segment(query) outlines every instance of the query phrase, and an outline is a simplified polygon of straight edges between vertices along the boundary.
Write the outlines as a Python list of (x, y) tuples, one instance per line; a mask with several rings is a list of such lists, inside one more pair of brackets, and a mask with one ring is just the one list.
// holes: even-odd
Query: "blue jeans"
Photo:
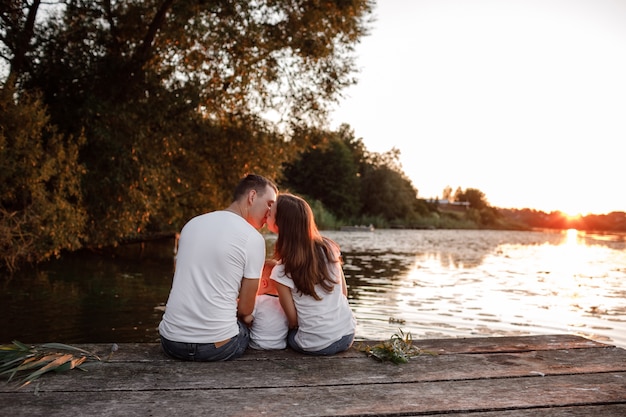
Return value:
[(247, 349), (250, 337), (249, 331), (246, 325), (238, 321), (239, 330), (239, 334), (235, 336), (225, 344), (216, 349), (215, 343), (190, 343), (170, 341), (161, 335), (161, 345), (164, 352), (169, 356), (176, 359), (192, 361), (225, 361), (235, 359), (241, 357)]
[(303, 350), (298, 344), (295, 339), (297, 333), (297, 329), (291, 329), (288, 334), (287, 341), (290, 348), (300, 353), (312, 355), (324, 356), (333, 355), (337, 353), (345, 351), (351, 347), (355, 336), (355, 332), (344, 336), (327, 347), (317, 351), (311, 351)]

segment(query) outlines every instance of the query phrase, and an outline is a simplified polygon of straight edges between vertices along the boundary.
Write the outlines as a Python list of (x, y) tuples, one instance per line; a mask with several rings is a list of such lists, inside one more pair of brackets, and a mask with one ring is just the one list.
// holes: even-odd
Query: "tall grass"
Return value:
[(14, 377), (21, 377), (21, 384), (19, 388), (26, 386), (44, 374), (50, 372), (61, 372), (77, 368), (89, 359), (100, 361), (100, 359), (97, 355), (79, 348), (59, 343), (49, 343), (37, 346), (29, 346), (17, 341), (13, 341), (13, 343), (8, 345), (0, 345), (0, 375), (8, 375), (8, 382), (12, 381)]

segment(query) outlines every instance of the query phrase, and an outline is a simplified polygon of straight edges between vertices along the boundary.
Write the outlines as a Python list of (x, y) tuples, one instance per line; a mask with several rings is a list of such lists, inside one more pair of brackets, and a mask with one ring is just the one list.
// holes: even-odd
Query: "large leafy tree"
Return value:
[(369, 163), (362, 175), (361, 199), (363, 204), (363, 214), (374, 216), (379, 216), (389, 221), (399, 221), (413, 220), (417, 214), (417, 191), (403, 172), (399, 159), (400, 154), (399, 150), (395, 148), (385, 153), (379, 154), (370, 154)]
[(362, 216), (379, 217), (387, 221), (411, 221), (428, 210), (417, 198), (417, 191), (404, 173), (399, 160), (400, 152), (396, 148), (384, 153), (368, 152), (361, 139), (357, 139), (349, 126), (343, 125), (335, 132), (319, 130), (307, 130), (299, 136), (308, 136), (303, 142), (309, 146), (294, 160), (286, 164), (284, 169), (285, 185), (299, 193), (320, 201), (333, 213), (344, 220)]
[(23, 93), (17, 101), (12, 87), (6, 87), (0, 90), (0, 256), (7, 270), (15, 270), (24, 261), (38, 262), (60, 254), (62, 250), (79, 248), (86, 216), (81, 205), (80, 176), (83, 169), (78, 162), (78, 145), (67, 141), (49, 122), (49, 116), (38, 97)]
[(66, 134), (86, 137), (79, 156), (86, 169), (82, 186), (86, 208), (89, 217), (86, 238), (92, 245), (109, 244), (148, 230), (177, 230), (189, 216), (227, 204), (233, 185), (242, 174), (252, 171), (278, 178), (282, 163), (292, 157), (303, 143), (293, 139), (294, 127), (313, 124), (325, 118), (329, 104), (336, 100), (341, 90), (355, 81), (353, 47), (366, 32), (369, 15), (374, 4), (369, 0), (137, 0), (115, 1), (70, 0), (45, 3), (45, 10), (40, 1), (12, 0), (1, 8), (0, 51), (10, 69), (10, 79), (25, 90), (41, 90), (53, 122)]
[(78, 162), (79, 145), (85, 140), (80, 133), (74, 137), (64, 134), (51, 122), (49, 112), (39, 93), (26, 91), (21, 87), (32, 67), (36, 17), (41, 1), (30, 1), (8, 0), (0, 3), (0, 105), (0, 252), (1, 266), (12, 271), (24, 262), (38, 262), (60, 254), (64, 250), (73, 250), (80, 247), (84, 231), (86, 215), (82, 203), (80, 183), (85, 168)]
[(346, 138), (341, 136), (341, 132), (332, 132), (316, 130), (311, 130), (304, 132), (300, 132), (299, 137), (307, 136), (303, 140), (311, 145), (292, 161), (284, 165), (284, 185), (288, 188), (313, 199), (318, 200), (337, 217), (347, 219), (358, 214), (360, 209), (359, 191), (358, 166), (355, 162), (351, 150), (345, 141)]
[(465, 202), (469, 203), (470, 208), (473, 208), (479, 210), (489, 206), (486, 196), (483, 192), (477, 189), (473, 188), (467, 188), (466, 190), (462, 190), (459, 186), (456, 191), (454, 196), (454, 200), (460, 202)]
[(469, 203), (469, 209), (467, 215), (467, 217), (479, 225), (486, 226), (492, 226), (496, 225), (501, 217), (496, 209), (489, 204), (485, 194), (480, 190), (473, 188), (468, 188), (463, 191), (460, 187), (455, 191), (454, 200), (456, 201)]

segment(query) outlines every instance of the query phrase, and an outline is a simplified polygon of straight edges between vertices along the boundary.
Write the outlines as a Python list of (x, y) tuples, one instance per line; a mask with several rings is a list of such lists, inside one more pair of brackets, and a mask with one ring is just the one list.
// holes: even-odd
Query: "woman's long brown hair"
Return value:
[(340, 259), (336, 255), (339, 251), (338, 245), (330, 239), (322, 237), (317, 228), (311, 208), (305, 200), (297, 196), (285, 193), (278, 195), (275, 220), (278, 228), (278, 236), (275, 246), (275, 258), (282, 261), (286, 273), (290, 276), (299, 292), (313, 297), (318, 300), (322, 299), (315, 291), (315, 285), (319, 285), (327, 293), (331, 293), (336, 283), (329, 271), (327, 262), (340, 263)]

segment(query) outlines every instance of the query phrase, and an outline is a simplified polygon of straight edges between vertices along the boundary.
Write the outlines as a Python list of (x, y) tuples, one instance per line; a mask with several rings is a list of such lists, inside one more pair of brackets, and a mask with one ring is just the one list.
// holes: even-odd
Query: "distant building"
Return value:
[(438, 208), (443, 211), (453, 211), (460, 212), (465, 211), (470, 208), (470, 203), (465, 201), (460, 202), (450, 201), (446, 199), (440, 199), (432, 201), (437, 204)]

